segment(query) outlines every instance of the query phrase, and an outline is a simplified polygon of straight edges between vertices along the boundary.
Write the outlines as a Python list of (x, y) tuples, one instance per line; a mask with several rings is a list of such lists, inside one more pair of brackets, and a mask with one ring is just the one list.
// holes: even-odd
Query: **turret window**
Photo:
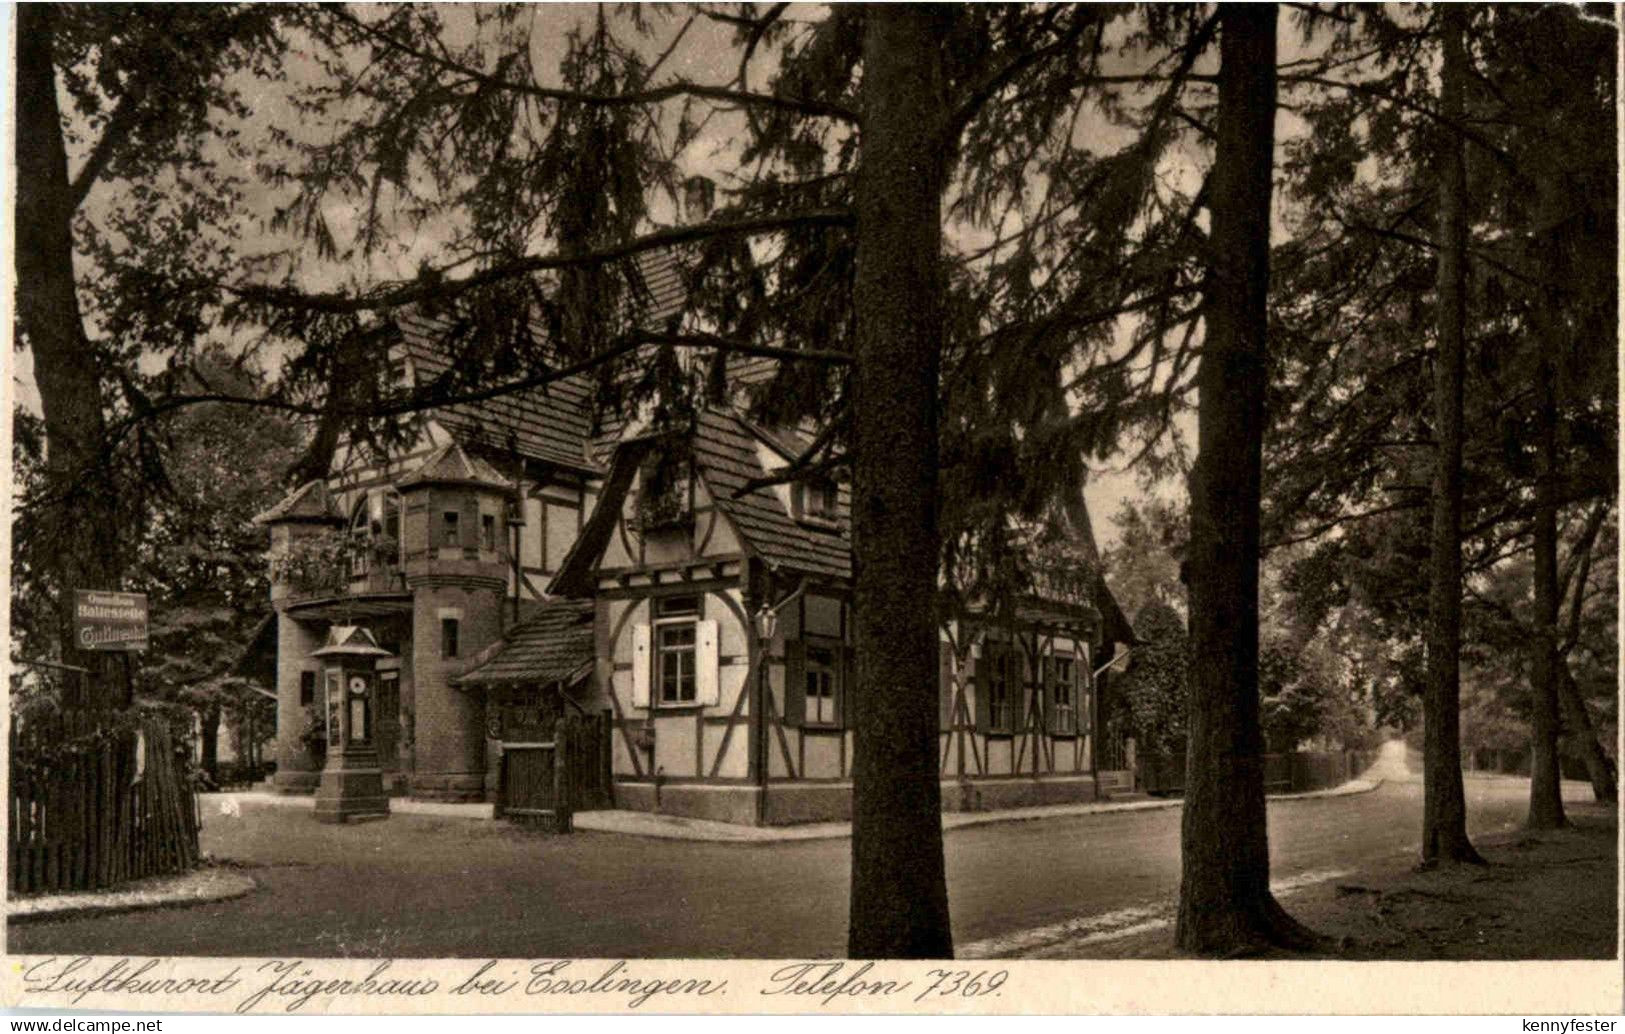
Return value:
[(440, 541), (443, 546), (461, 546), (460, 531), (460, 512), (452, 510), (442, 512), (441, 536)]
[(496, 519), (494, 515), (484, 513), (481, 517), (481, 537), (482, 549), (489, 551), (497, 549), (496, 536)]
[(447, 659), (459, 657), (459, 620), (451, 618), (446, 618), (441, 620), (442, 644), (442, 657)]

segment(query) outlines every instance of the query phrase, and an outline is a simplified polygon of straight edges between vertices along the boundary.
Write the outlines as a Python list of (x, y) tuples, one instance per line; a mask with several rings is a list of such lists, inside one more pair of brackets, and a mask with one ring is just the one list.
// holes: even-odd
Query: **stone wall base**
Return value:
[(272, 787), (276, 793), (286, 795), (300, 795), (313, 794), (319, 785), (321, 772), (315, 770), (307, 771), (279, 769), (273, 774)]
[(483, 772), (468, 773), (415, 773), (408, 779), (408, 796), (413, 800), (462, 803), (481, 802), (493, 799), (487, 795), (485, 776)]
[[(736, 784), (661, 784), (645, 781), (617, 781), (614, 788), (615, 808), (746, 825), (785, 825), (852, 820), (852, 784), (848, 782), (774, 782), (765, 788)], [(1032, 778), (1004, 778), (943, 781), (940, 787), (944, 812), (983, 811), (1097, 801), (1095, 778), (1085, 775)]]
[(1096, 801), (1098, 797), (1096, 782), (1090, 774), (1072, 776), (1022, 777), (946, 781), (942, 783), (943, 810), (957, 812), (987, 811)]

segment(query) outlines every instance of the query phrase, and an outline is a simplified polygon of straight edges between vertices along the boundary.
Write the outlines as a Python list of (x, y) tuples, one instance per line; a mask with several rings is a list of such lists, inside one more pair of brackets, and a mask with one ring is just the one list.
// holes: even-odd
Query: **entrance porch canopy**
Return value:
[(572, 686), (591, 674), (594, 664), (593, 605), (590, 601), (555, 600), (544, 603), (538, 611), (507, 631), (503, 637), (471, 659), (466, 670), (450, 680), (453, 685), (466, 689), (532, 684), (545, 686), (556, 683)]

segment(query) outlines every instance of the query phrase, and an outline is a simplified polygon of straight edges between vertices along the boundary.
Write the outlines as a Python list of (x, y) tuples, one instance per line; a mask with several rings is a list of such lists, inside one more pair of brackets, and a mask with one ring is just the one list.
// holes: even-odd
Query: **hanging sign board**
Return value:
[(145, 651), (148, 644), (148, 602), (145, 594), (134, 593), (75, 590), (74, 625), (75, 642), (79, 649), (94, 651)]

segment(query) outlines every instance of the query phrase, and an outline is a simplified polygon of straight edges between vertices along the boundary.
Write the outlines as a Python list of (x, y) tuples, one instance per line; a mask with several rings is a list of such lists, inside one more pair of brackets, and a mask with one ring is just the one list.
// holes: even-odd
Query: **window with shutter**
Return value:
[(675, 705), (695, 702), (697, 694), (696, 647), (695, 623), (691, 620), (657, 625), (656, 646), (657, 652), (656, 667), (659, 704)]
[(1007, 734), (1013, 731), (1012, 699), (1013, 695), (1013, 658), (1007, 644), (989, 644), (984, 650), (978, 669), (980, 690), (984, 691), (986, 699), (984, 732), (996, 734)]
[(783, 712), (785, 724), (792, 727), (803, 726), (806, 699), (804, 691), (806, 662), (806, 644), (802, 639), (785, 640), (785, 669)]
[(955, 689), (953, 674), (953, 649), (951, 643), (939, 641), (939, 731), (949, 731), (953, 725)]
[(1053, 698), (1050, 684), (1053, 676), (1054, 656), (1046, 655), (1040, 658), (1038, 678), (1035, 686), (1037, 715), (1036, 716), (1037, 726), (1040, 731), (1048, 731), (1052, 708)]
[(1074, 693), (1075, 677), (1075, 660), (1069, 656), (1055, 656), (1053, 662), (1050, 682), (1051, 690), (1051, 732), (1060, 735), (1071, 735), (1077, 733), (1077, 718)]
[(700, 705), (709, 706), (718, 704), (720, 699), (718, 644), (718, 623), (713, 620), (704, 620), (695, 623), (696, 645), (697, 701)]
[(835, 650), (827, 646), (813, 645), (807, 648), (804, 675), (804, 722), (809, 725), (834, 725), (836, 718), (836, 693), (838, 686), (837, 656)]
[(989, 657), (984, 648), (979, 655), (973, 655), (969, 662), (968, 682), (972, 695), (971, 705), (973, 709), (973, 717), (976, 730), (980, 733), (986, 734), (991, 730), (990, 711), (986, 677)]
[(639, 623), (633, 627), (633, 707), (638, 708), (649, 708), (651, 701), (651, 678), (652, 670), (651, 647), (651, 626), (646, 623)]
[(850, 664), (847, 647), (838, 640), (822, 637), (808, 637), (787, 642), (787, 660), (792, 660), (791, 653), (793, 643), (793, 662), (787, 665), (787, 691), (786, 706), (787, 718), (792, 714), (797, 716), (796, 724), (808, 727), (836, 728), (843, 725), (843, 700)]
[(855, 650), (852, 646), (842, 646), (841, 651), (840, 686), (836, 700), (837, 724), (843, 728), (854, 728), (856, 709), (854, 697), (857, 689), (856, 675)]

